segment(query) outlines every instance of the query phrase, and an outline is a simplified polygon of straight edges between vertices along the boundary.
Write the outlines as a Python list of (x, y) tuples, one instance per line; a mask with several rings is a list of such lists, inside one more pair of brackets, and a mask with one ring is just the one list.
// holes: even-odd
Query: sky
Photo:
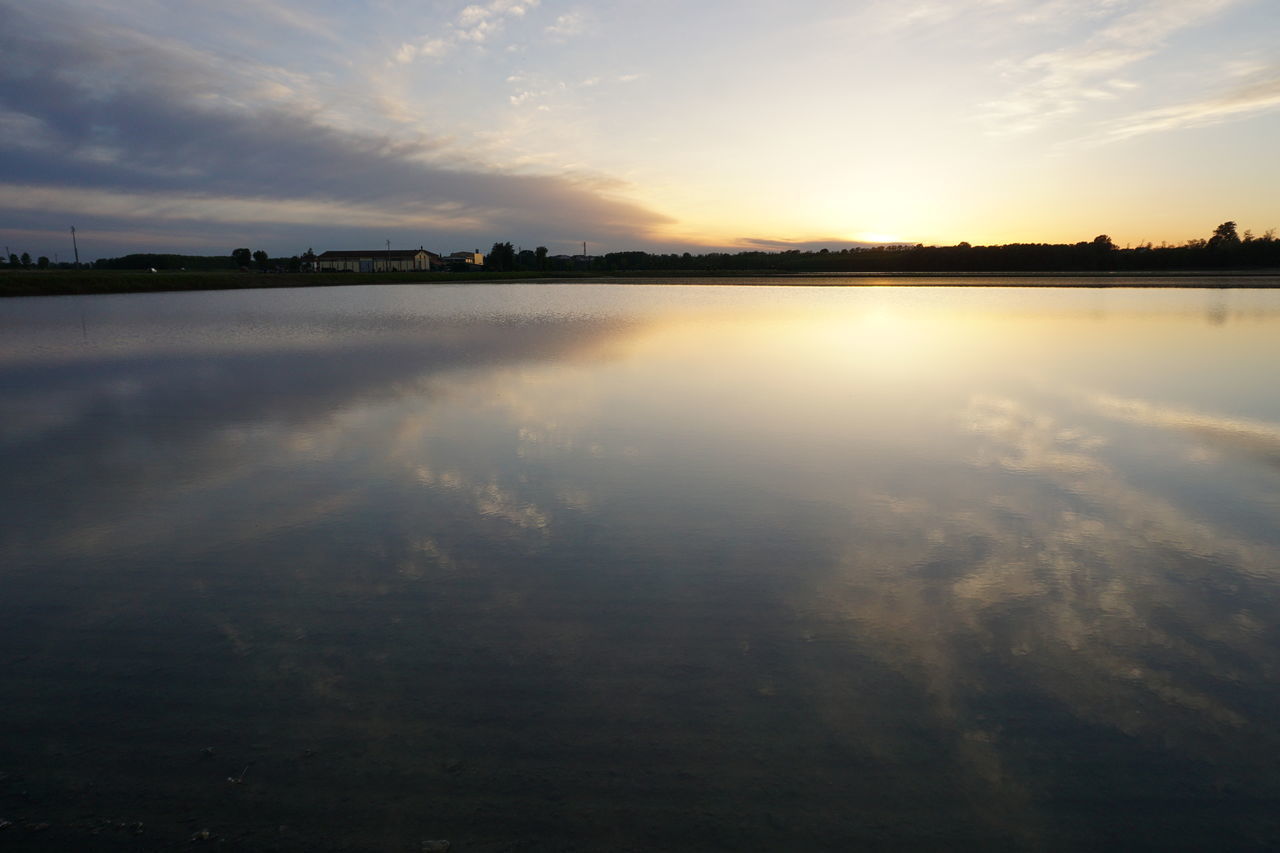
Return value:
[(333, 249), (424, 247), (439, 252), (488, 248), (495, 240), (561, 252), (686, 251), (838, 247), (867, 242), (955, 243), (1074, 242), (1106, 233), (1121, 246), (1204, 238), (1227, 219), (1259, 234), (1280, 226), (1280, 0), (643, 0), (476, 0), (0, 0), (0, 242), (10, 250), (71, 260), (70, 226), (75, 226), (82, 259), (141, 252), (227, 254), (240, 245), (282, 256)]

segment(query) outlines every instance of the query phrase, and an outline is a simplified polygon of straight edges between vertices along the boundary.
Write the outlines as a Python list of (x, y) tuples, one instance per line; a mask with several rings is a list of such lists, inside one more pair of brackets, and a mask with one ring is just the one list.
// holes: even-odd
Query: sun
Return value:
[(853, 239), (859, 242), (876, 243), (898, 243), (903, 241), (899, 236), (882, 232), (876, 232), (864, 231), (855, 235)]

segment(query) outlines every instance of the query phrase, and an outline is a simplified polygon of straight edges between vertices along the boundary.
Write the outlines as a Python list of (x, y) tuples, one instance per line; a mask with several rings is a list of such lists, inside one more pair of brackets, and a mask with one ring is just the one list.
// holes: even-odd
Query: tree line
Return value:
[(542, 271), (555, 269), (549, 256), (547, 247), (539, 246), (534, 250), (516, 249), (511, 242), (495, 242), (484, 260), (484, 269), (491, 271), (512, 271), (516, 270), (533, 271)]
[(1230, 270), (1280, 268), (1280, 240), (1273, 229), (1257, 237), (1248, 230), (1241, 234), (1234, 221), (1220, 224), (1207, 239), (1192, 239), (1181, 245), (1151, 244), (1119, 248), (1107, 234), (1072, 244), (1023, 243), (983, 246), (962, 242), (952, 246), (892, 245), (811, 251), (789, 250), (778, 252), (759, 251), (663, 254), (640, 251), (613, 252), (585, 259), (549, 259), (548, 268), (555, 270), (583, 269), (599, 272), (662, 271), (716, 272), (727, 271), (822, 273), (1071, 272)]
[(1104, 233), (1091, 240), (1068, 244), (1026, 243), (980, 246), (962, 242), (950, 247), (902, 244), (838, 249), (691, 253), (613, 252), (591, 257), (548, 256), (546, 247), (517, 251), (510, 242), (495, 242), (485, 260), (485, 270), (628, 272), (646, 271), (824, 273), (860, 272), (871, 273), (1020, 272), (1096, 272), (1216, 270), (1280, 268), (1280, 242), (1273, 229), (1258, 237), (1246, 230), (1242, 235), (1234, 221), (1220, 224), (1207, 239), (1194, 239), (1180, 245), (1146, 243), (1135, 247), (1119, 247)]
[[(545, 245), (532, 250), (516, 248), (511, 242), (495, 242), (484, 259), (486, 271), (691, 272), (829, 273), (1064, 272), (1100, 272), (1280, 269), (1280, 242), (1273, 228), (1258, 237), (1246, 229), (1242, 234), (1234, 221), (1227, 221), (1215, 228), (1210, 236), (1177, 245), (1148, 243), (1121, 249), (1105, 233), (1090, 240), (1069, 244), (1023, 243), (982, 246), (962, 242), (952, 246), (890, 245), (836, 249), (690, 253), (612, 252), (596, 256), (550, 256)], [(203, 271), (249, 269), (296, 272), (316, 257), (312, 250), (290, 257), (269, 257), (265, 251), (238, 247), (230, 255), (212, 256), (142, 253), (102, 259), (80, 266), (116, 270), (190, 270)], [(51, 264), (46, 256), (34, 260), (25, 253), (8, 255), (8, 269), (74, 268), (70, 263)], [(472, 269), (459, 263), (458, 269)]]
[(95, 269), (125, 270), (144, 270), (151, 269), (169, 271), (181, 270), (200, 271), (233, 271), (241, 269), (280, 270), (296, 272), (300, 270), (304, 256), (280, 257), (272, 258), (263, 250), (252, 251), (247, 248), (237, 248), (229, 255), (207, 256), (171, 254), (137, 253), (115, 258), (99, 259), (92, 264)]
[(29, 253), (24, 252), (20, 255), (14, 252), (8, 255), (6, 267), (13, 269), (28, 269), (34, 267), (38, 269), (59, 268), (72, 268), (75, 264), (65, 263), (52, 264), (47, 256), (39, 256), (34, 262)]

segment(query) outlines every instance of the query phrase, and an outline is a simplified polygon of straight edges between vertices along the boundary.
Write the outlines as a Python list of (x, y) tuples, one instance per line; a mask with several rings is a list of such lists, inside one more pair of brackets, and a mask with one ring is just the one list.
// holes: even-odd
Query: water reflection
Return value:
[(1280, 303), (1271, 293), (1231, 292), (1224, 332), (1201, 292), (573, 288), (370, 288), (87, 300), (16, 300), (0, 305), (0, 434), (9, 520), (0, 542), (6, 594), (0, 604), (8, 717), (1, 815), (52, 826), (13, 835), (33, 845), (101, 838), (102, 820), (143, 821), (156, 845), (182, 843), (203, 827), (248, 849), (410, 849), (422, 838), (451, 837), (460, 849), (715, 849), (1264, 847), (1275, 841), (1275, 727), (1280, 413), (1268, 392)]

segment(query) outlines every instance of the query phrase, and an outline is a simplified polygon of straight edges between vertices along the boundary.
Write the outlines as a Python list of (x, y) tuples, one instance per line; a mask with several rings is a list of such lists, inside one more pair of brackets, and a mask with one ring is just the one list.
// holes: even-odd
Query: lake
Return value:
[(0, 821), (6, 850), (422, 850), (424, 840), (449, 839), (452, 851), (706, 851), (1275, 849), (1280, 830), (1280, 290), (873, 287), (783, 287), (753, 280), (754, 287), (569, 284), (355, 287), (0, 300)]

